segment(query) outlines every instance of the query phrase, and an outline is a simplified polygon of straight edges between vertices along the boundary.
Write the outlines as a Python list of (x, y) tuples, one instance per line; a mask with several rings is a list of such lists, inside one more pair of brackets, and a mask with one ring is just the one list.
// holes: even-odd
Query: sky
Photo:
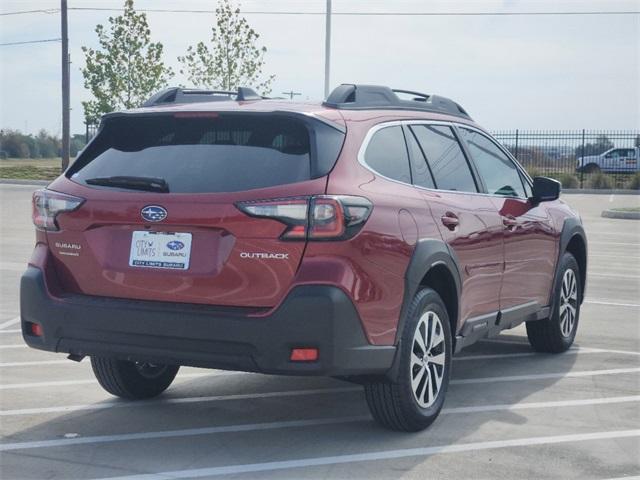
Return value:
[[(640, 14), (631, 15), (547, 16), (333, 16), (332, 30), (331, 87), (344, 83), (378, 84), (450, 97), (460, 103), (478, 123), (491, 130), (516, 129), (640, 129)], [(0, 47), (0, 126), (34, 133), (43, 128), (57, 135), (61, 130), (60, 42)], [(267, 47), (265, 74), (276, 74), (272, 95), (291, 90), (303, 93), (296, 99), (322, 100), (324, 82), (324, 15), (270, 15), (246, 14), (249, 24), (260, 33), (260, 43)], [(519, 12), (640, 11), (640, 0), (333, 0), (333, 12)], [(209, 38), (215, 15), (204, 13), (147, 13), (153, 40), (165, 44), (165, 62), (178, 72), (177, 56), (184, 54), (188, 46)], [(83, 86), (81, 70), (84, 61), (81, 46), (97, 46), (96, 23), (107, 24), (108, 17), (119, 12), (89, 11), (69, 11), (69, 28), (71, 64), (71, 125), (73, 134), (84, 131), (81, 101), (91, 98)], [(60, 36), (59, 13), (36, 13), (22, 15), (0, 16), (0, 43), (55, 38)], [(324, 12), (325, 0), (247, 0), (240, 2), (242, 10)], [(191, 9), (215, 9), (216, 0), (135, 0), (136, 8)], [(60, 8), (57, 0), (0, 0), (0, 13), (23, 10)], [(121, 8), (124, 0), (69, 0), (69, 7), (98, 7)], [(178, 74), (171, 84), (187, 84), (187, 80)]]

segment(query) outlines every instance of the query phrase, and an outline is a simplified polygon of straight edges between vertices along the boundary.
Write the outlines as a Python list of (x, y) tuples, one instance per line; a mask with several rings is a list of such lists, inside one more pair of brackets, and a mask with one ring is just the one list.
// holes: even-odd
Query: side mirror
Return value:
[(545, 177), (535, 177), (533, 180), (533, 185), (532, 192), (534, 201), (537, 202), (553, 201), (559, 198), (561, 190), (561, 184), (559, 181)]

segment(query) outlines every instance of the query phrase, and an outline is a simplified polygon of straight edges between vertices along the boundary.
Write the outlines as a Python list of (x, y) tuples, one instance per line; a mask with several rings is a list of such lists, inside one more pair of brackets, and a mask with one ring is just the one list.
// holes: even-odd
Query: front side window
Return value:
[(369, 142), (365, 152), (365, 162), (376, 172), (388, 178), (406, 183), (411, 183), (411, 178), (408, 155), (403, 132), (401, 126), (392, 126), (383, 128), (375, 132)]
[(443, 190), (451, 190), (465, 192), (477, 192), (477, 187), (468, 163), (460, 146), (451, 128), (446, 126), (422, 124), (417, 124), (410, 127), (418, 141), (425, 155), (434, 179), (436, 188)]
[(520, 174), (515, 164), (495, 143), (486, 136), (478, 132), (464, 128), (460, 128), (461, 135), (466, 143), (472, 158), (485, 184), (489, 194), (505, 196), (520, 197), (526, 198), (526, 196)]

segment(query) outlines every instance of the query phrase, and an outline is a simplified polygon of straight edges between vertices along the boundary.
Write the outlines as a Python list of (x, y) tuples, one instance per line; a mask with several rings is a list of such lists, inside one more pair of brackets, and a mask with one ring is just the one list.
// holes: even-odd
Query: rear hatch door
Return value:
[(281, 238), (288, 227), (275, 219), (251, 217), (237, 209), (238, 202), (301, 197), (325, 193), (326, 176), (338, 156), (344, 136), (338, 129), (316, 120), (283, 114), (187, 113), (176, 114), (117, 115), (105, 120), (99, 133), (64, 177), (49, 188), (81, 197), (86, 200), (78, 210), (60, 215), (58, 219), (60, 231), (47, 233), (60, 283), (66, 292), (121, 298), (263, 308), (275, 306), (288, 291), (304, 252), (305, 240), (289, 241)]

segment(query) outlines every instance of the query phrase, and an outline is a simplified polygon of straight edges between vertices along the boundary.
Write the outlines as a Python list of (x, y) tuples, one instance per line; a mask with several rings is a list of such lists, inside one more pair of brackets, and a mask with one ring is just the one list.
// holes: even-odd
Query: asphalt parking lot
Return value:
[(2, 437), (0, 445), (0, 476), (4, 479), (75, 479), (108, 478), (148, 479), (229, 477), (259, 479), (338, 478), (361, 479), (467, 478), (608, 479), (640, 475), (640, 221), (600, 218), (603, 208), (640, 205), (640, 195), (566, 195), (562, 197), (581, 212), (590, 242), (588, 282), (575, 348), (558, 356), (531, 353), (523, 326), (463, 351), (454, 361), (453, 378), (443, 413), (429, 430), (413, 435), (381, 430), (370, 417), (360, 387), (339, 380), (283, 377), (182, 368), (173, 386), (159, 400), (129, 403), (112, 398), (93, 379), (89, 362), (74, 363), (59, 355), (31, 350), (23, 346), (18, 321), (19, 310), (18, 283), (32, 249), (33, 229), (30, 219), (30, 194), (35, 187), (0, 184), (0, 418)]

